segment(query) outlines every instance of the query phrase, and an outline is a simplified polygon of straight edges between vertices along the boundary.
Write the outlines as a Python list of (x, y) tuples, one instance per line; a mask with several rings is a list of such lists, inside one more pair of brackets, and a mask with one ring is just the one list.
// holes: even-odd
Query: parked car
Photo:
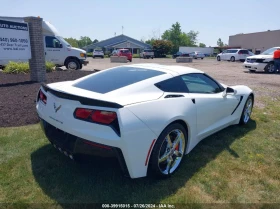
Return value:
[(199, 59), (197, 58), (204, 59), (205, 58), (205, 54), (204, 54), (200, 52), (196, 51), (194, 52), (193, 52), (189, 54), (190, 56), (191, 57), (195, 59)]
[(255, 54), (253, 52), (249, 51), (249, 56), (254, 56)]
[(42, 84), (37, 96), (36, 107), (39, 118), (46, 136), (53, 146), (70, 158), (74, 159), (81, 154), (109, 156), (115, 155), (125, 173), (132, 178), (138, 178), (151, 174), (162, 177), (168, 177), (178, 170), (183, 158), (203, 139), (214, 133), (231, 125), (239, 124), (244, 125), (249, 122), (254, 102), (254, 92), (248, 87), (243, 85), (229, 86), (220, 83), (203, 72), (193, 68), (178, 66), (167, 66), (155, 64), (142, 64), (140, 65), (125, 65), (112, 68), (72, 81), (47, 84)]
[(118, 50), (114, 50), (111, 55), (112, 56), (126, 56), (128, 61), (132, 62), (132, 54), (129, 49), (116, 49)]
[(234, 62), (237, 61), (242, 61), (244, 62), (247, 57), (250, 56), (249, 50), (245, 49), (228, 49), (226, 50), (221, 53), (217, 55), (217, 61), (225, 60)]
[(93, 58), (100, 57), (100, 58), (104, 58), (104, 54), (103, 50), (99, 49), (95, 49), (93, 52)]
[(152, 58), (153, 60), (154, 56), (154, 51), (150, 49), (144, 49), (140, 54), (140, 58), (146, 59), (147, 57), (147, 59)]
[(272, 48), (271, 48), (258, 55), (248, 56), (245, 61), (243, 65), (243, 67), (247, 69), (252, 72), (259, 71), (264, 71), (268, 73), (275, 73), (274, 65), (273, 60), (273, 55), (274, 51), (278, 49), (279, 47), (274, 47)]
[(186, 53), (178, 52), (174, 54), (173, 54), (172, 58), (175, 59), (177, 57), (189, 57), (190, 56), (189, 53)]

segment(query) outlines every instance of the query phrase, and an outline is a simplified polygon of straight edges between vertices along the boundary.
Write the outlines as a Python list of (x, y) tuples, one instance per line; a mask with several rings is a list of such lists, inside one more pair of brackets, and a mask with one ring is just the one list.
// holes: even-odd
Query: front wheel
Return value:
[(171, 176), (174, 172), (178, 170), (185, 153), (186, 145), (187, 133), (185, 129), (182, 125), (178, 123), (174, 123), (166, 127), (160, 135), (153, 149), (150, 160), (149, 171), (152, 175), (159, 177), (167, 177)]
[(241, 117), (239, 123), (240, 125), (244, 125), (248, 123), (250, 119), (253, 107), (253, 97), (250, 95), (247, 100), (244, 106)]
[(76, 60), (74, 59), (69, 59), (66, 63), (66, 68), (72, 70), (76, 70), (81, 69), (80, 63)]
[(203, 59), (205, 58), (200, 58)]
[(221, 61), (220, 56), (217, 56), (217, 61)]
[(274, 73), (275, 71), (274, 67), (274, 63), (273, 62), (269, 62), (265, 68), (265, 72), (268, 73)]

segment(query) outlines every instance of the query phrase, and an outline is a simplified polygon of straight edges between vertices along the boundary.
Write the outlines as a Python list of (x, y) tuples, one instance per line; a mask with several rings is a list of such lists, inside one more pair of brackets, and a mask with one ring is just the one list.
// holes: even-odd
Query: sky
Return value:
[(198, 43), (204, 43), (208, 46), (216, 46), (218, 38), (221, 38), (224, 43), (228, 43), (229, 36), (241, 33), (247, 33), (280, 29), (280, 0), (236, 0), (232, 1), (226, 0), (140, 0), (39, 0), (11, 0), (9, 5), (5, 0), (0, 0), (0, 16), (11, 16), (15, 17), (38, 16), (48, 21), (55, 26), (64, 38), (72, 37), (77, 39), (81, 36), (89, 36), (92, 40), (96, 39), (100, 41), (118, 35), (122, 34), (122, 26), (124, 27), (123, 34), (139, 40), (143, 39), (147, 40), (154, 36), (159, 36), (173, 24), (179, 22), (183, 32), (188, 32), (192, 30), (199, 32), (198, 39)]

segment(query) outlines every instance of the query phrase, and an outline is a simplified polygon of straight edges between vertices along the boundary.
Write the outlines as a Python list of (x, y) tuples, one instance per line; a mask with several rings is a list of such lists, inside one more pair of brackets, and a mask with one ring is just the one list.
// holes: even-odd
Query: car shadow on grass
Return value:
[(158, 203), (163, 199), (175, 193), (187, 183), (190, 179), (223, 151), (227, 151), (236, 158), (239, 157), (237, 153), (230, 149), (230, 145), (236, 140), (240, 139), (249, 132), (256, 129), (256, 122), (252, 120), (245, 126), (231, 126), (205, 139), (200, 143), (185, 157), (179, 170), (171, 178), (159, 180), (149, 177), (137, 179), (132, 179), (124, 177), (121, 172), (117, 159), (98, 158), (94, 158), (89, 162), (78, 164), (61, 154), (51, 145), (47, 145), (37, 150), (31, 154), (32, 172), (37, 182), (45, 194), (63, 207), (70, 203), (141, 203)]

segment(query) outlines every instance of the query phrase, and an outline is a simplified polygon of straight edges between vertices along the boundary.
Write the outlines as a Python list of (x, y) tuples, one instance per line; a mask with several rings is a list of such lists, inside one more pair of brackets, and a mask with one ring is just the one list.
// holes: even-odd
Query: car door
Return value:
[(220, 56), (220, 58), (221, 60), (225, 60), (226, 55), (227, 51), (228, 50), (226, 50), (222, 52)]
[(62, 55), (64, 54), (63, 47), (63, 46), (57, 38), (53, 36), (45, 36), (45, 60), (48, 61), (52, 62), (55, 64), (61, 64), (63, 63), (61, 59), (62, 59)]
[(223, 96), (224, 88), (217, 82), (209, 76), (205, 74), (199, 73), (194, 73), (192, 74), (187, 74), (181, 76), (184, 82), (187, 87), (189, 94), (194, 101), (196, 106), (197, 112), (197, 139), (200, 140), (204, 138), (221, 129), (234, 120), (231, 114), (239, 103), (239, 99), (235, 95), (231, 95)]

